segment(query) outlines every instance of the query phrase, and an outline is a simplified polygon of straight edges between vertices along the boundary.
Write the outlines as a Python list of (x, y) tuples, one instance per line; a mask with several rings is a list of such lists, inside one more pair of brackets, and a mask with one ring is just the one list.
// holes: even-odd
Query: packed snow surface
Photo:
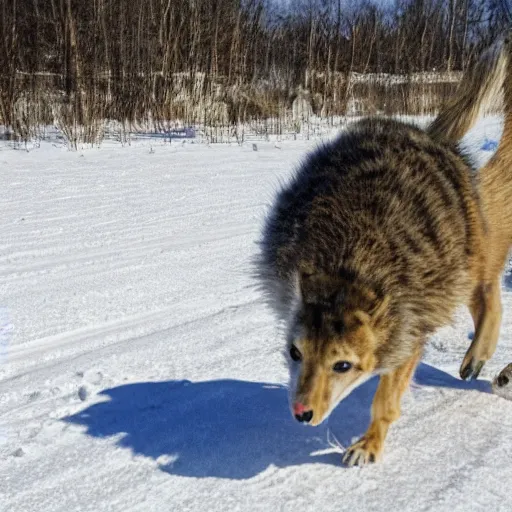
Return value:
[[(263, 216), (277, 188), (318, 141), (286, 141), (226, 146), (220, 145), (141, 143), (129, 147), (113, 146), (69, 152), (49, 144), (17, 151), (5, 146), (0, 151), (0, 510), (12, 512), (129, 511), (367, 511), (512, 511), (512, 402), (490, 393), (490, 379), (512, 359), (512, 283), (503, 280), (504, 318), (500, 342), (494, 358), (486, 366), (479, 381), (464, 383), (458, 377), (458, 369), (474, 329), (467, 311), (461, 309), (452, 325), (434, 335), (412, 387), (403, 400), (403, 416), (391, 427), (382, 462), (371, 467), (347, 469), (341, 465), (342, 450), (366, 429), (375, 380), (369, 381), (346, 399), (323, 426), (312, 428), (295, 422), (288, 409), (286, 388), (287, 374), (282, 353), (284, 338), (251, 281), (250, 260), (255, 251)], [(481, 165), (491, 155), (501, 128), (498, 120), (483, 121), (466, 140)]]

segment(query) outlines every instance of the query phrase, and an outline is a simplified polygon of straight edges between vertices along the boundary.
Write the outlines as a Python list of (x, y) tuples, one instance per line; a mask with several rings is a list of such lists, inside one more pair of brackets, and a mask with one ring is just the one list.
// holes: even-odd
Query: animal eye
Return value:
[(300, 352), (296, 347), (295, 345), (292, 345), (290, 349), (290, 356), (293, 361), (297, 362), (302, 360), (302, 356)]
[(352, 364), (350, 362), (346, 361), (341, 361), (339, 362), (338, 362), (333, 366), (333, 370), (337, 373), (344, 373), (348, 371), (352, 368)]

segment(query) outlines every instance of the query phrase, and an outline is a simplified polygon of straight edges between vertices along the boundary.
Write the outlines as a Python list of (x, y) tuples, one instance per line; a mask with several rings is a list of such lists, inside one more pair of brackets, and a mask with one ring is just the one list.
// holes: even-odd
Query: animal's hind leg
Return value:
[(461, 366), (460, 373), (461, 378), (465, 380), (473, 379), (477, 378), (485, 362), (491, 358), (495, 350), (499, 336), (502, 312), (500, 289), (500, 279), (496, 278), (494, 281), (488, 284), (479, 284), (474, 291), (470, 305), (470, 309), (475, 325), (475, 334), (472, 342), (465, 356)]

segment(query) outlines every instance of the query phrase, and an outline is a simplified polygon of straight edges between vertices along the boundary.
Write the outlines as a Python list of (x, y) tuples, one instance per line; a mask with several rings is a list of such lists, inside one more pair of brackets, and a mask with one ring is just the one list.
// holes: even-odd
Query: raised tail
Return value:
[(445, 140), (457, 142), (470, 130), (477, 120), (481, 112), (493, 104), (500, 93), (505, 79), (508, 56), (504, 40), (499, 40), (484, 52), (476, 64), (466, 72), (458, 89), (456, 97), (445, 105), (427, 130), (431, 137), (437, 140)]
[[(501, 81), (501, 86), (503, 87), (504, 99), (504, 124), (503, 133), (497, 151), (492, 160), (498, 160), (504, 165), (508, 165), (512, 164), (512, 28), (507, 39), (502, 43), (501, 59), (503, 62), (503, 77)], [(510, 179), (512, 180), (512, 170), (509, 170)], [(483, 174), (486, 174), (484, 169)]]
[(499, 275), (502, 271), (505, 260), (512, 244), (512, 109), (512, 40), (510, 36), (503, 46), (503, 58), (505, 62), (503, 83), (504, 101), (504, 126), (502, 135), (496, 152), (486, 165), (479, 172), (480, 194), (485, 215), (488, 226), (489, 248), (489, 272), (491, 276)]

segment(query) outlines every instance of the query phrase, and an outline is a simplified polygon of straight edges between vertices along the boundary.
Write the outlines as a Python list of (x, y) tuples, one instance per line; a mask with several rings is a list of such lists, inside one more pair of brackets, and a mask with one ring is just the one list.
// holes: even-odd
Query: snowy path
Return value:
[[(13, 324), (13, 333), (0, 366), (0, 510), (12, 512), (96, 511), (373, 510), (455, 511), (512, 509), (512, 403), (489, 393), (489, 379), (512, 359), (512, 292), (504, 285), (505, 318), (499, 348), (479, 382), (468, 384), (456, 379), (458, 367), (469, 342), (471, 323), (466, 311), (460, 311), (455, 325), (435, 335), (417, 374), (415, 386), (405, 399), (402, 418), (391, 428), (383, 463), (372, 467), (349, 469), (340, 466), (341, 455), (327, 442), (334, 437), (344, 446), (364, 431), (375, 384), (372, 380), (343, 402), (326, 425), (313, 429), (298, 424), (289, 416), (284, 385), (287, 377), (281, 354), (283, 340), (251, 282), (247, 269), (263, 214), (279, 178), (284, 178), (312, 143), (284, 142), (278, 150), (272, 143), (258, 143), (258, 147), (177, 145), (156, 147), (153, 154), (143, 145), (68, 153), (49, 146), (28, 152), (0, 150), (0, 302)], [(476, 144), (497, 130), (491, 125), (473, 135)]]

